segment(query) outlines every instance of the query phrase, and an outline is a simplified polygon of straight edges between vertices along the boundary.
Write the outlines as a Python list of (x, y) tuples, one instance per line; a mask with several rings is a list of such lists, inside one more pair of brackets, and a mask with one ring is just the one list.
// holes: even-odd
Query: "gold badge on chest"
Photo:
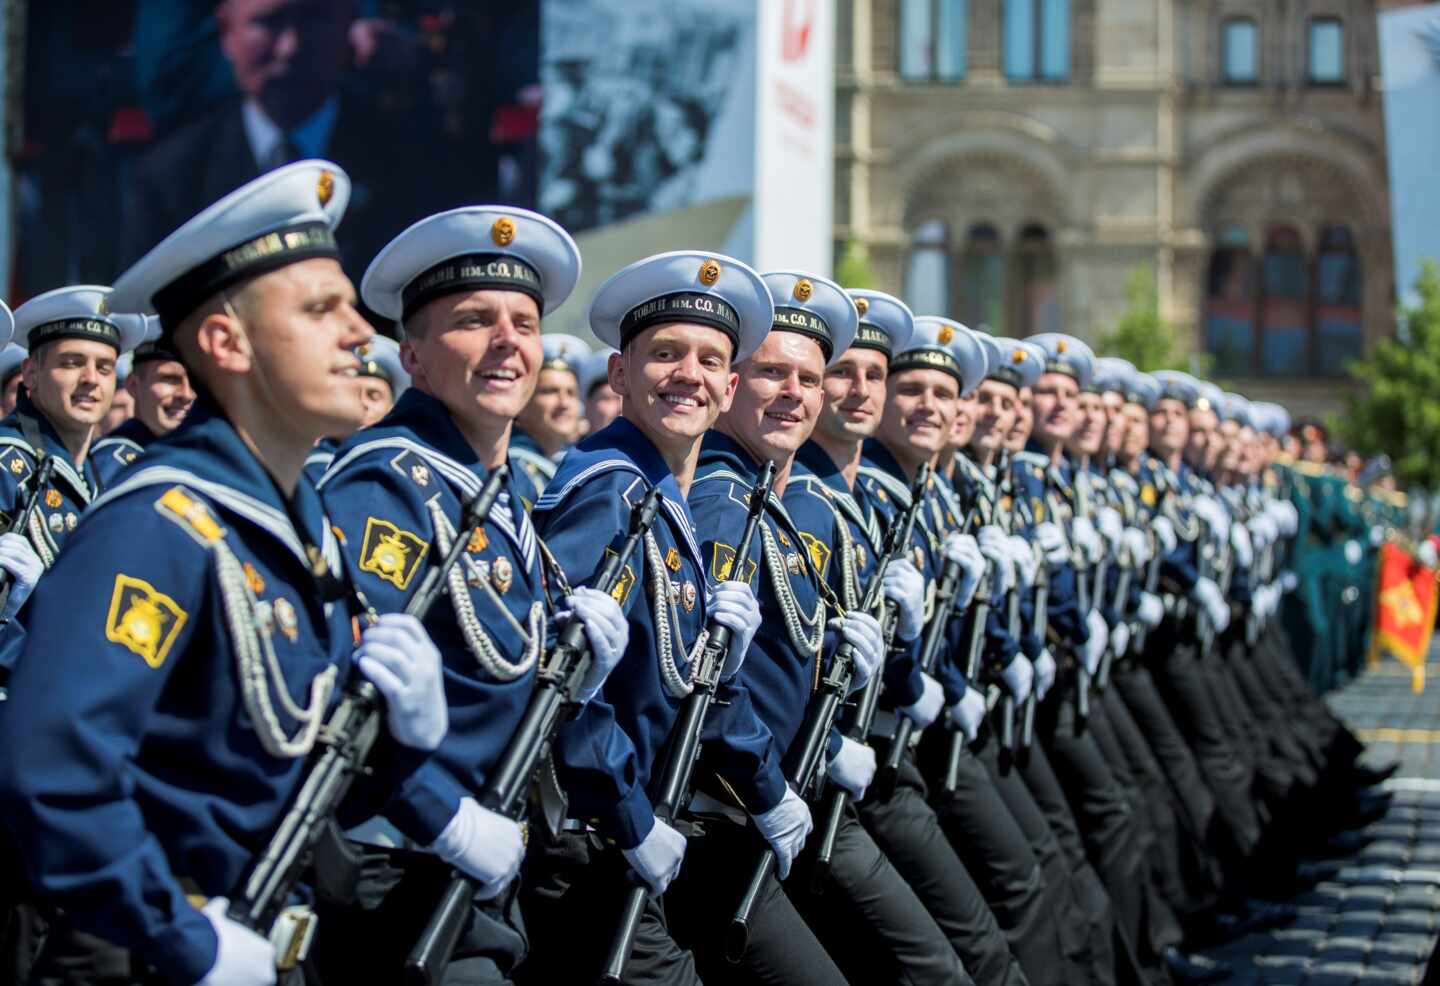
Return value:
[(491, 566), (491, 581), (497, 591), (501, 594), (505, 594), (513, 583), (513, 567), (509, 559), (502, 556), (496, 559)]

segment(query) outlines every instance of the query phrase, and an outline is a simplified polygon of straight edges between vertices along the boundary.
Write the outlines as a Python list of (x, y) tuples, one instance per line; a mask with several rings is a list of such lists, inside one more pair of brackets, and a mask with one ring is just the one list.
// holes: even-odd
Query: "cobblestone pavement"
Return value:
[[(1229, 983), (1286, 986), (1412, 986), (1419, 983), (1440, 928), (1440, 694), (1440, 662), (1427, 666), (1428, 691), (1413, 695), (1408, 670), (1391, 661), (1330, 695), (1331, 705), (1369, 745), (1365, 760), (1377, 764), (1398, 760), (1402, 767), (1385, 786), (1395, 796), (1387, 815), (1368, 828), (1375, 841), (1346, 860), (1338, 877), (1293, 900), (1301, 912), (1298, 921), (1286, 928), (1242, 939), (1206, 953), (1231, 962), (1236, 970)], [(1432, 650), (1431, 662), (1440, 661), (1440, 651)]]

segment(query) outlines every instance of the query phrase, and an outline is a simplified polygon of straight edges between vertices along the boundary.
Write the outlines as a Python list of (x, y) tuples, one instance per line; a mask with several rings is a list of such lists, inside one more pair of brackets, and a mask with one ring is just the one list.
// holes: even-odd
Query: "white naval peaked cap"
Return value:
[(618, 351), (608, 346), (592, 352), (581, 361), (581, 365), (577, 373), (577, 381), (581, 398), (588, 401), (591, 392), (600, 384), (608, 380), (608, 371), (609, 357)]
[(4, 385), (14, 373), (18, 372), (28, 354), (25, 348), (15, 343), (11, 342), (0, 351), (0, 388)]
[(762, 278), (770, 292), (774, 308), (772, 331), (784, 331), (802, 335), (812, 339), (819, 345), (827, 365), (833, 364), (851, 345), (857, 333), (859, 316), (856, 305), (849, 295), (835, 282), (822, 276), (794, 271), (775, 271), (762, 274)]
[(1077, 338), (1061, 333), (1044, 333), (1027, 337), (1029, 341), (1040, 347), (1044, 353), (1044, 364), (1042, 373), (1060, 373), (1074, 378), (1081, 390), (1091, 389), (1095, 355), (1087, 343)]
[(910, 308), (898, 298), (882, 292), (865, 289), (850, 289), (848, 293), (855, 304), (858, 316), (858, 328), (850, 348), (867, 348), (882, 352), (889, 358), (907, 346), (914, 330), (914, 315)]
[(591, 353), (590, 346), (583, 340), (573, 335), (558, 333), (547, 333), (542, 336), (543, 358), (542, 368), (564, 370), (573, 374), (576, 378), (578, 387), (582, 369)]
[(1038, 347), (1027, 345), (1020, 340), (977, 332), (977, 336), (987, 347), (991, 360), (986, 377), (1021, 389), (1033, 387), (1042, 372), (1042, 358)]
[(324, 160), (304, 160), (268, 172), (224, 196), (179, 227), (119, 277), (109, 304), (117, 311), (159, 314), (164, 332), (171, 333), (204, 302), (221, 290), (293, 263), (316, 258), (340, 259), (334, 235), (350, 198), (350, 179), (338, 165)]
[(37, 296), (14, 311), (14, 340), (29, 352), (47, 343), (64, 339), (86, 339), (113, 346), (118, 354), (131, 351), (143, 340), (146, 330), (145, 316), (137, 314), (117, 314), (112, 311), (113, 290), (109, 286), (77, 285), (54, 289)]
[(534, 298), (543, 317), (568, 299), (581, 274), (581, 255), (572, 237), (556, 222), (536, 212), (504, 205), (478, 205), (456, 208), (424, 218), (400, 233), (376, 255), (362, 278), (360, 290), (365, 304), (382, 316), (404, 322), (428, 302), (448, 294), (487, 289), (517, 291)]
[(639, 332), (660, 324), (686, 323), (710, 326), (728, 336), (734, 348), (732, 364), (745, 360), (758, 348), (771, 330), (774, 312), (771, 294), (760, 275), (738, 259), (697, 249), (666, 252), (637, 261), (608, 278), (597, 291), (589, 310), (589, 323), (599, 340), (620, 350)]
[(361, 362), (359, 374), (385, 380), (390, 385), (393, 398), (397, 399), (409, 387), (411, 379), (401, 363), (398, 343), (388, 337), (376, 334), (368, 341), (355, 348), (354, 352)]
[(972, 392), (984, 379), (989, 363), (984, 346), (966, 326), (945, 317), (923, 315), (915, 317), (913, 332), (904, 349), (891, 356), (890, 373), (894, 374), (912, 369), (934, 369), (948, 374), (956, 380), (962, 394)]

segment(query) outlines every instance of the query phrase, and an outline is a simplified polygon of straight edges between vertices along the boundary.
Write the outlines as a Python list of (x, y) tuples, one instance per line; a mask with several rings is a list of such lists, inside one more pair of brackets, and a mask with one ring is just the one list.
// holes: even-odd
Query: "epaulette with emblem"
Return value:
[(421, 488), (428, 488), (431, 482), (431, 469), (421, 456), (407, 449), (391, 459), (389, 464), (395, 471)]
[(25, 483), (33, 473), (33, 466), (30, 458), (13, 445), (0, 452), (0, 468), (14, 477), (17, 483)]
[(206, 504), (195, 498), (181, 486), (175, 486), (166, 491), (155, 503), (156, 511), (178, 524), (198, 542), (207, 546), (225, 537), (225, 531)]

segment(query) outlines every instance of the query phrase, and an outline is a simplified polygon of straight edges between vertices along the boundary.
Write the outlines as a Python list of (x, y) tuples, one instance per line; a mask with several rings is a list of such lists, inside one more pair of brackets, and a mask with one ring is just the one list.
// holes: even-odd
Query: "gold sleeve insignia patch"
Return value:
[[(633, 568), (627, 563), (623, 568), (610, 590), (610, 594), (621, 607), (625, 605), (629, 595), (637, 581)], [(608, 559), (615, 556), (616, 552), (611, 548), (606, 547), (603, 558)]]
[(393, 524), (372, 516), (367, 518), (359, 564), (360, 571), (369, 573), (403, 591), (411, 582), (429, 548), (429, 543), (416, 534), (399, 528)]
[[(716, 541), (713, 546), (711, 573), (713, 579), (717, 582), (731, 581), (735, 561), (737, 553), (736, 548), (722, 542)], [(747, 567), (744, 580), (748, 584), (752, 581), (758, 564), (752, 559), (747, 561)]]
[(826, 577), (826, 570), (832, 553), (831, 549), (808, 532), (801, 531), (800, 535), (808, 552), (811, 562), (822, 580)]
[(24, 455), (17, 449), (12, 447), (5, 450), (0, 456), (0, 463), (21, 483), (27, 481), (34, 471)]
[(203, 543), (211, 543), (224, 537), (224, 531), (205, 503), (194, 499), (183, 489), (177, 486), (167, 490), (157, 502), (156, 507), (161, 513), (180, 523)]
[(117, 573), (107, 618), (106, 637), (109, 641), (122, 645), (140, 657), (152, 668), (160, 669), (189, 615), (169, 596), (159, 592), (149, 583), (141, 579)]
[(1156, 491), (1153, 485), (1147, 483), (1142, 486), (1140, 493), (1141, 500), (1149, 507), (1153, 508), (1156, 504), (1158, 499)]
[(1046, 511), (1044, 502), (1038, 498), (1032, 498), (1032, 510), (1035, 523), (1041, 523), (1045, 521)]

